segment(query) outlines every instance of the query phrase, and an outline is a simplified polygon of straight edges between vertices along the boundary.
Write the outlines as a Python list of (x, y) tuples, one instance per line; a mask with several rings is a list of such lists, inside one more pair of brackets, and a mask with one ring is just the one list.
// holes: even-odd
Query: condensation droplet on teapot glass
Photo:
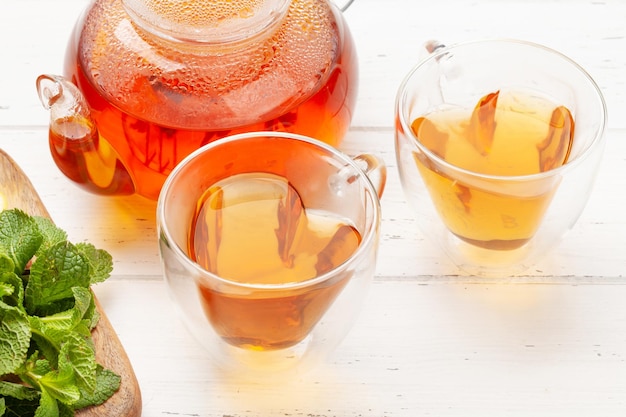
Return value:
[[(99, 84), (104, 91), (113, 92), (118, 105), (148, 120), (163, 118), (163, 125), (192, 127), (201, 122), (203, 128), (221, 129), (225, 126), (248, 125), (302, 101), (303, 95), (314, 89), (329, 76), (334, 57), (337, 53), (333, 32), (334, 19), (330, 11), (325, 5), (299, 0), (291, 2), (288, 18), (271, 37), (241, 54), (192, 54), (164, 49), (154, 40), (140, 36), (122, 16), (115, 32), (117, 36), (106, 40), (108, 51), (93, 56), (91, 65), (96, 68), (106, 65), (106, 70), (98, 70), (108, 76), (100, 77)], [(224, 23), (224, 19), (246, 15), (251, 11), (258, 15), (260, 8), (270, 8), (271, 1), (250, 1), (243, 7), (241, 2), (199, 2), (161, 1), (136, 2), (125, 0), (134, 8), (144, 7), (143, 14), (162, 14), (161, 19), (176, 22), (192, 19), (200, 24)], [(158, 74), (159, 80), (153, 78), (140, 80), (141, 74)], [(191, 113), (200, 114), (212, 114), (210, 118), (191, 117)], [(135, 100), (138, 90), (145, 100)], [(210, 68), (211, 72), (203, 73), (200, 68)], [(161, 96), (169, 101), (158, 100)], [(252, 109), (250, 101), (256, 102)], [(216, 107), (217, 102), (224, 107)]]
[[(75, 80), (88, 104), (98, 110), (92, 113), (102, 147), (98, 151), (113, 170), (126, 169), (133, 175), (137, 194), (155, 199), (170, 170), (187, 155), (209, 141), (242, 131), (261, 130), (287, 131), (315, 137), (331, 145), (338, 145), (346, 134), (353, 113), (358, 85), (358, 63), (353, 39), (342, 15), (325, 1), (313, 0), (93, 0), (77, 23), (68, 46), (65, 78)], [(108, 160), (108, 148), (118, 151), (119, 160)], [(115, 194), (120, 187), (112, 185), (101, 193)], [(84, 151), (76, 150), (76, 159), (82, 160)]]

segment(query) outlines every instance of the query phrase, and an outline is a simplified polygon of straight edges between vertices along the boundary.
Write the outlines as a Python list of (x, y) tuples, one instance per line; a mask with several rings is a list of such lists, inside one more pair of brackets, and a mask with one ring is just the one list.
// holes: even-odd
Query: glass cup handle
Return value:
[(355, 156), (351, 157), (358, 169), (356, 171), (354, 165), (346, 165), (334, 174), (329, 177), (328, 184), (333, 193), (340, 195), (346, 193), (346, 187), (353, 184), (364, 174), (373, 186), (379, 198), (381, 198), (385, 187), (387, 173), (385, 164), (381, 157), (371, 154), (360, 154)]
[(444, 46), (447, 46), (438, 40), (428, 40), (424, 45), (425, 48), (428, 53), (431, 54), (442, 48), (446, 47)]
[(435, 39), (436, 40), (429, 40), (424, 43), (423, 47), (422, 52), (419, 56), (420, 60), (426, 59), (428, 56), (432, 55), (442, 49), (446, 47), (446, 45), (440, 41)]
[(360, 154), (352, 158), (367, 176), (375, 188), (379, 198), (381, 198), (383, 194), (386, 182), (387, 172), (386, 166), (382, 158), (376, 155), (370, 154)]
[(345, 12), (350, 6), (354, 1), (355, 0), (348, 0), (342, 5), (338, 3), (340, 2), (334, 1), (332, 2), (343, 12)]

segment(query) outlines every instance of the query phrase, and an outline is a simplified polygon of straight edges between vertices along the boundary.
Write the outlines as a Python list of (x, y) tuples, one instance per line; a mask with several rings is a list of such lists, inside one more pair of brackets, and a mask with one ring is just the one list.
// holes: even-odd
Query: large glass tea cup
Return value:
[(544, 46), (516, 40), (484, 40), (449, 46), (435, 45), (431, 54), (410, 71), (399, 88), (396, 104), (396, 155), (403, 188), (421, 230), (442, 248), (457, 266), (469, 274), (488, 276), (512, 275), (521, 272), (536, 264), (576, 222), (587, 203), (603, 153), (607, 113), (602, 93), (588, 73), (569, 58)]
[(350, 158), (329, 145), (307, 137), (281, 132), (256, 132), (232, 136), (206, 145), (185, 158), (166, 180), (157, 204), (157, 219), (160, 251), (166, 281), (173, 300), (189, 329), (207, 350), (218, 367), (231, 375), (254, 379), (283, 378), (306, 370), (324, 359), (342, 340), (355, 320), (374, 274), (380, 223), (380, 196), (386, 180), (385, 164), (377, 157), (368, 153)]

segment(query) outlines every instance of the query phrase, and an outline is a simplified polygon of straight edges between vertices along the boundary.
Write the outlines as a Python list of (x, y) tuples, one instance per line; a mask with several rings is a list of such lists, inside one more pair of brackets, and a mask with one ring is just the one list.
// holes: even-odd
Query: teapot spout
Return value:
[(113, 195), (127, 195), (134, 193), (134, 185), (126, 169), (119, 159), (118, 155), (108, 142), (100, 138), (96, 123), (92, 117), (90, 109), (83, 95), (75, 84), (60, 76), (45, 74), (37, 77), (36, 86), (40, 100), (43, 105), (50, 113), (49, 144), (54, 162), (67, 177), (89, 191), (99, 194)]

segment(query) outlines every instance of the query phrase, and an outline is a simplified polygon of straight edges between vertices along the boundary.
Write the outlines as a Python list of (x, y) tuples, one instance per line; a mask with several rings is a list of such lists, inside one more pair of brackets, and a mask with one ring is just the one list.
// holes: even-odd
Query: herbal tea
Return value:
[(216, 332), (231, 345), (258, 350), (279, 349), (295, 345), (305, 338), (333, 302), (351, 276), (347, 273), (336, 277), (331, 281), (304, 283), (334, 269), (351, 257), (359, 245), (361, 237), (355, 228), (344, 220), (325, 213), (313, 212), (304, 207), (296, 190), (283, 177), (265, 173), (247, 173), (233, 176), (219, 182), (208, 189), (198, 202), (188, 242), (190, 257), (205, 269), (233, 283), (213, 286), (199, 284), (202, 305), (208, 318)]
[[(90, 143), (84, 142), (79, 146), (57, 146), (68, 142), (58, 126), (78, 121), (66, 119), (50, 125), (51, 149), (55, 160), (68, 176), (92, 192), (103, 194), (139, 194), (155, 200), (167, 175), (187, 154), (212, 141), (238, 133), (254, 131), (286, 131), (311, 136), (336, 146), (347, 131), (356, 99), (358, 66), (353, 40), (343, 24), (342, 16), (321, 0), (296, 0), (290, 7), (285, 23), (271, 36), (246, 47), (244, 51), (211, 50), (207, 52), (198, 45), (180, 45), (146, 36), (127, 20), (127, 13), (119, 1), (100, 1), (85, 17), (84, 32), (72, 36), (66, 56), (65, 76), (78, 86), (88, 104), (98, 132)], [(96, 18), (100, 13), (106, 13), (107, 19)], [(90, 154), (84, 153), (83, 146), (88, 146)]]
[[(433, 153), (450, 164), (469, 171), (492, 176), (517, 176), (537, 174), (559, 167), (567, 162), (574, 137), (574, 120), (569, 110), (542, 96), (520, 91), (497, 91), (482, 98), (474, 109), (448, 107), (436, 110), (413, 121), (411, 127), (418, 140)], [(496, 190), (491, 179), (483, 179), (480, 184), (467, 183), (462, 177), (454, 178), (423, 153), (415, 153), (415, 160), (436, 208), (447, 227), (459, 238), (474, 245), (490, 249), (508, 250), (518, 248), (531, 239), (538, 227), (556, 189), (556, 184), (551, 183), (542, 188), (507, 194), (507, 190)], [(517, 187), (512, 180), (510, 188)]]

